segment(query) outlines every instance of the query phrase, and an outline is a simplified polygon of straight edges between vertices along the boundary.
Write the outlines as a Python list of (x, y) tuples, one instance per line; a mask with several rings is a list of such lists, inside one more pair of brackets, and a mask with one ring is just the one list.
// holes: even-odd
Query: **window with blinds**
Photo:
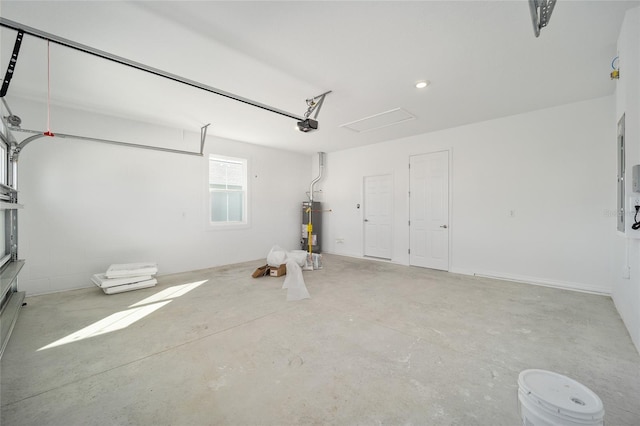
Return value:
[(247, 160), (240, 158), (224, 157), (210, 154), (209, 163), (210, 224), (247, 224)]

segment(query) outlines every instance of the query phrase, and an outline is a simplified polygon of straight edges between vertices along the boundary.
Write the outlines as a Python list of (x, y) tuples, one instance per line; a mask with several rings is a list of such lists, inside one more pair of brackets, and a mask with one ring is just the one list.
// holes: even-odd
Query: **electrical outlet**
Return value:
[[(628, 203), (629, 203), (626, 209), (628, 213), (633, 218), (636, 212), (635, 206), (640, 206), (640, 195), (634, 195), (630, 197), (629, 196)], [(638, 217), (640, 220), (640, 215)]]

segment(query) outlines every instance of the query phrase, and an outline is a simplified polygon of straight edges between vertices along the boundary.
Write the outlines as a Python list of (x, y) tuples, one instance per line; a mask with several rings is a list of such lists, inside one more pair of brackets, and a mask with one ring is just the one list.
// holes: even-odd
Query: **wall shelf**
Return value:
[(8, 185), (0, 183), (0, 191), (2, 192), (13, 193), (17, 193), (18, 191), (12, 187)]
[(0, 201), (0, 210), (8, 210), (21, 209), (25, 206), (24, 205), (16, 203), (12, 203), (4, 201)]
[(25, 298), (25, 292), (13, 292), (3, 307), (1, 315), (2, 319), (0, 327), (0, 358), (1, 358), (17, 319), (19, 311)]
[[(0, 209), (3, 222), (0, 226), (4, 226), (3, 241), (0, 241), (0, 265), (0, 359), (9, 340), (25, 297), (25, 292), (18, 290), (18, 275), (25, 264), (24, 260), (18, 260), (18, 210), (25, 207), (18, 203), (17, 178), (17, 159), (10, 162), (8, 152), (16, 147), (17, 142), (10, 132), (6, 116), (0, 115), (0, 166)], [(10, 113), (8, 104), (3, 100), (5, 109)]]
[(12, 284), (16, 279), (25, 262), (24, 260), (19, 260), (7, 263), (4, 268), (0, 272), (0, 298), (4, 298), (7, 291), (11, 288)]
[(0, 298), (3, 302), (0, 311), (0, 357), (1, 357), (7, 344), (12, 331), (17, 319), (19, 311), (24, 300), (25, 292), (11, 291), (16, 289), (14, 284), (20, 271), (25, 263), (23, 260), (8, 262), (0, 272)]

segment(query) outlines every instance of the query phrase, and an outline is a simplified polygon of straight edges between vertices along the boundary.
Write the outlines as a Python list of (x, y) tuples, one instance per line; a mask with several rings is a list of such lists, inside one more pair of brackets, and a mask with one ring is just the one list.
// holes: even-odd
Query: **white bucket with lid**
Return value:
[(519, 375), (518, 382), (519, 387), (518, 391), (519, 409), (523, 426), (604, 426), (604, 409), (602, 401), (595, 393), (585, 386), (570, 378), (553, 372), (535, 369), (523, 370)]

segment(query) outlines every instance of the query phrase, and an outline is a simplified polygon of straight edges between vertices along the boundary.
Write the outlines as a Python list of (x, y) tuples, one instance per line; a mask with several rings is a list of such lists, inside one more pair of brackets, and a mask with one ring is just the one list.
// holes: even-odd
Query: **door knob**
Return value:
[(364, 222), (368, 222), (368, 219), (364, 219)]
[(448, 228), (446, 224), (444, 225), (439, 226), (442, 228), (446, 228), (444, 229)]

